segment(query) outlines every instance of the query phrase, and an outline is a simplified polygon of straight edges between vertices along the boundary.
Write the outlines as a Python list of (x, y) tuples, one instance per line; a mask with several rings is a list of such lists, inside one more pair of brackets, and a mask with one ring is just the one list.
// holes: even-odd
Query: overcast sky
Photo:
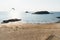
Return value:
[(60, 11), (60, 0), (0, 0), (0, 11), (7, 11), (11, 9), (13, 7), (17, 9), (15, 10), (24, 11), (22, 10), (27, 10), (32, 11), (30, 10), (35, 11), (42, 10), (55, 11)]

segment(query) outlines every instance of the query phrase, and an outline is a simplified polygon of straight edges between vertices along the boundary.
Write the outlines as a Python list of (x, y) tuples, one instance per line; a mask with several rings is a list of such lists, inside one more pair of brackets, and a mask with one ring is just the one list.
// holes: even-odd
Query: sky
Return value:
[(0, 0), (0, 11), (8, 11), (12, 8), (14, 8), (19, 11), (26, 11), (24, 10), (29, 11), (38, 11), (42, 10), (53, 11), (60, 11), (60, 0)]

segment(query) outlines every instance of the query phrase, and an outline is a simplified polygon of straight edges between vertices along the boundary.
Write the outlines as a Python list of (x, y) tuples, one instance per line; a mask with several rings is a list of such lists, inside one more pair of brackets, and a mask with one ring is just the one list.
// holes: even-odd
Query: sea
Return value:
[(3, 20), (13, 19), (15, 19), (13, 18), (22, 19), (21, 22), (28, 23), (53, 23), (59, 21), (60, 21), (60, 19), (59, 19), (55, 17), (60, 17), (60, 12), (50, 12), (50, 14), (33, 14), (30, 12), (31, 13), (19, 12), (9, 12), (5, 11), (7, 12), (3, 11), (0, 11), (0, 23), (4, 21)]

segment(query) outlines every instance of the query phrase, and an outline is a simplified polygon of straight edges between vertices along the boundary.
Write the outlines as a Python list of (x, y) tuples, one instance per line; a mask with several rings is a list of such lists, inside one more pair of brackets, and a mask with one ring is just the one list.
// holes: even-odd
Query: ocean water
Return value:
[(39, 14), (26, 13), (22, 12), (21, 13), (15, 12), (13, 13), (9, 12), (11, 13), (7, 12), (0, 12), (0, 23), (4, 20), (12, 19), (13, 18), (17, 18), (22, 19), (22, 22), (29, 23), (53, 23), (59, 21), (60, 19), (55, 18), (58, 17), (60, 17), (60, 12), (51, 12), (54, 14), (41, 14), (37, 15)]

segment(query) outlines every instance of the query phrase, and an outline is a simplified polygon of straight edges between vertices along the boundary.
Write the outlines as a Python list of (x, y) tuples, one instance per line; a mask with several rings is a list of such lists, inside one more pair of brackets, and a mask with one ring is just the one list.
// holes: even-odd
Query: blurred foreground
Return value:
[(13, 23), (12, 21), (12, 23), (0, 24), (0, 40), (60, 40), (60, 23), (46, 24), (31, 24), (18, 22)]

